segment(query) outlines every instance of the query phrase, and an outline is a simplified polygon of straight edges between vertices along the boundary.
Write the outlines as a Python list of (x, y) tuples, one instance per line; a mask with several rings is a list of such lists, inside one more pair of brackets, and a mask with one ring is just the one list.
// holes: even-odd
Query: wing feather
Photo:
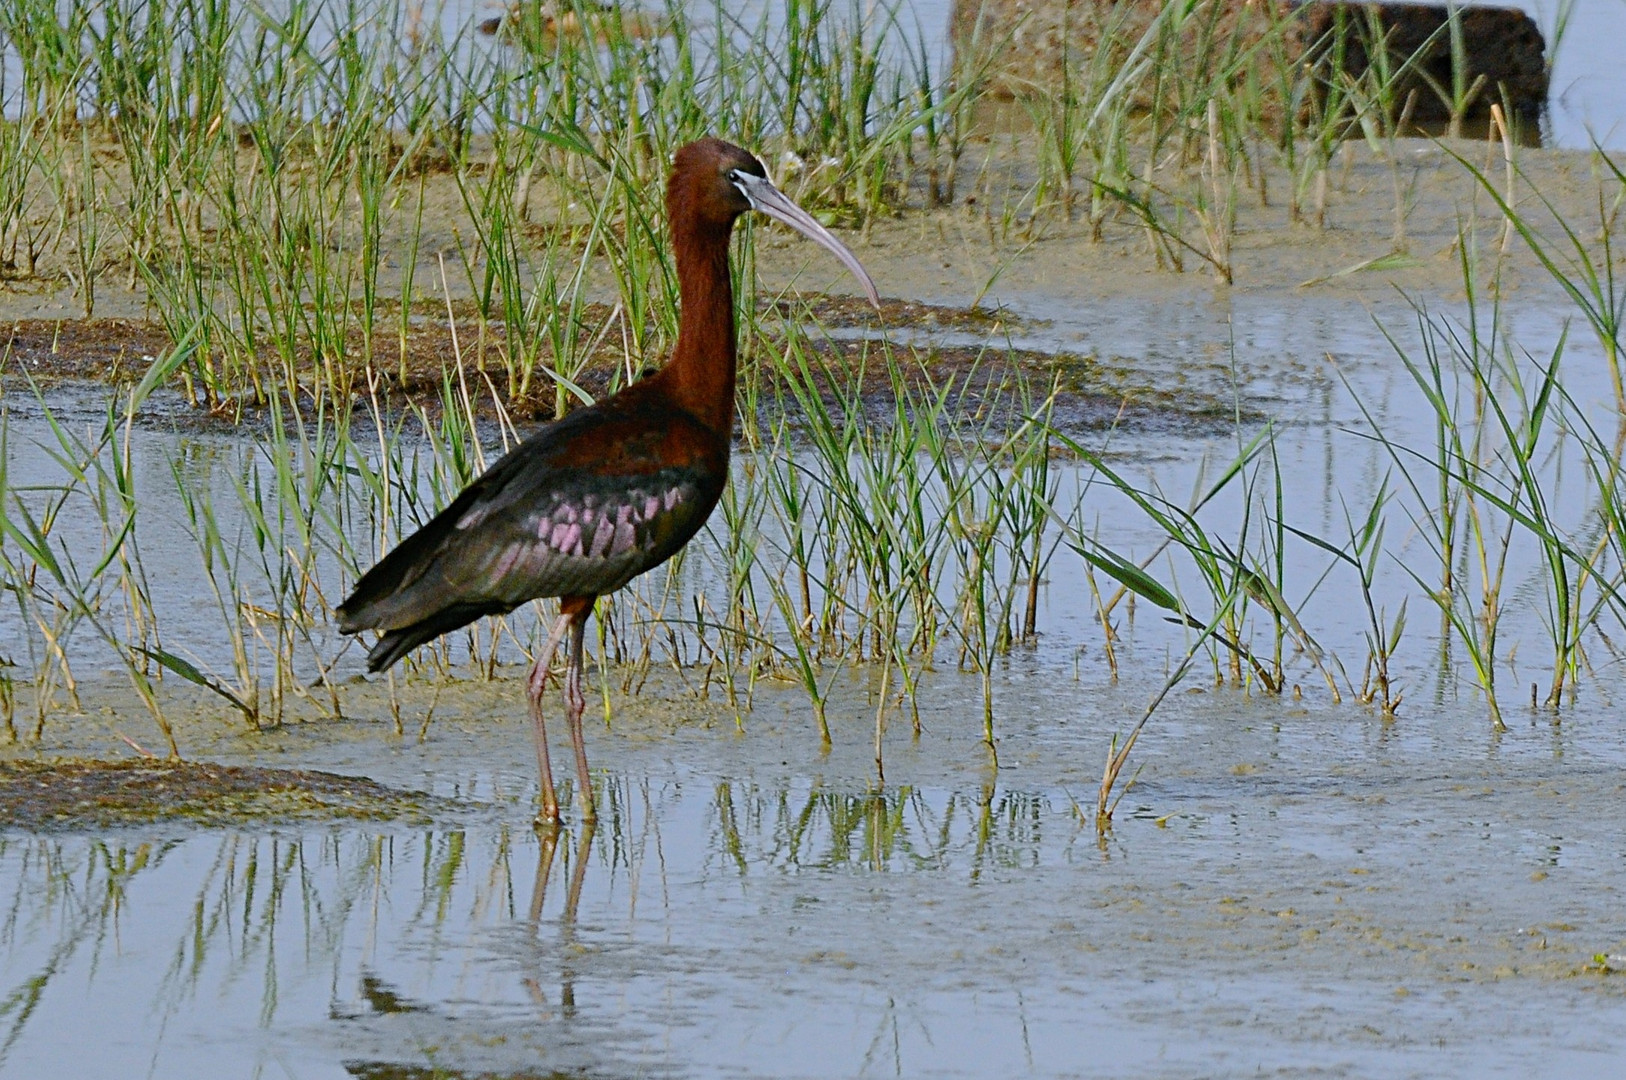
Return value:
[[(711, 433), (687, 414), (616, 406), (625, 393), (543, 429), (503, 457), (422, 528), (401, 543), (364, 576), (337, 612), (342, 633), (374, 629), (389, 632), (390, 646), (375, 648), (375, 670), (392, 662), (413, 646), (486, 614), (506, 612), (533, 598), (553, 596), (592, 596), (611, 592), (670, 557), (702, 527), (721, 493), (726, 474), (727, 442), (707, 446)], [(606, 455), (586, 455), (583, 443), (611, 447)], [(672, 453), (672, 447), (699, 446), (695, 454)]]

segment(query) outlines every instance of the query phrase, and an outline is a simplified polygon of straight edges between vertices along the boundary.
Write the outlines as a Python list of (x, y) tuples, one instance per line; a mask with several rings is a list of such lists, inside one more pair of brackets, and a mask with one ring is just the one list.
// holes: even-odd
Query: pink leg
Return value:
[(542, 707), (542, 698), (545, 690), (549, 668), (565, 633), (572, 621), (570, 616), (562, 614), (553, 625), (548, 641), (537, 658), (528, 680), (528, 692), (534, 742), (539, 770), (541, 787), (541, 810), (534, 824), (541, 828), (556, 829), (560, 824), (561, 816), (552, 775)]
[(587, 613), (571, 623), (566, 683), (567, 715), (575, 757), (578, 785), (578, 798), (584, 824), (596, 822), (596, 811), (591, 784), (591, 778), (586, 755), (582, 723), (585, 701), (582, 685), (583, 663), (583, 638)]

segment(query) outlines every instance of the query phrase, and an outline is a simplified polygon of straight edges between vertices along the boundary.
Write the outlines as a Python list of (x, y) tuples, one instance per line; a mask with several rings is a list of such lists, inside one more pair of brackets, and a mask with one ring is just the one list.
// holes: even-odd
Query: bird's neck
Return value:
[(729, 228), (704, 230), (691, 226), (674, 235), (681, 304), (678, 339), (673, 355), (663, 374), (675, 400), (708, 427), (728, 439), (732, 434), (737, 359), (732, 291), (728, 261)]

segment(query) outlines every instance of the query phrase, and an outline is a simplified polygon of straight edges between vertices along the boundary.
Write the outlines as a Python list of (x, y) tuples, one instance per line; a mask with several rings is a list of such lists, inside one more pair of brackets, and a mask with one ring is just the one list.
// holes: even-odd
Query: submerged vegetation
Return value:
[[(1238, 207), (1250, 200), (1309, 231), (1324, 227), (1341, 155), (1363, 142), (1393, 180), (1393, 257), (1406, 258), (1413, 191), (1399, 148), (1411, 103), (1394, 99), (1401, 73), (1376, 63), (1359, 77), (1296, 61), (1293, 19), (1263, 4), (1257, 20), (1233, 27), (1208, 0), (1168, 4), (1146, 27), (1111, 26), (1057, 94), (1015, 105), (994, 101), (980, 50), (940, 65), (903, 9), (794, 1), (761, 16), (673, 5), (634, 25), (594, 6), (585, 38), (519, 23), (494, 43), (411, 6), (375, 1), (238, 5), (219, 0), (10, 1), (0, 11), (5, 60), (0, 148), (0, 272), (14, 284), (67, 281), (88, 319), (110, 279), (139, 290), (170, 344), (88, 424), (72, 422), (7, 364), (7, 399), (42, 417), (50, 478), (18, 473), (12, 421), (0, 416), (0, 720), (10, 738), (38, 738), (56, 711), (75, 702), (79, 669), (112, 661), (177, 752), (159, 685), (173, 678), (205, 688), (248, 725), (343, 712), (350, 659), (330, 633), (332, 607), (364, 568), (474, 478), (523, 417), (556, 414), (657, 364), (676, 334), (676, 285), (659, 210), (666, 163), (677, 145), (715, 131), (759, 150), (791, 195), (833, 223), (867, 231), (890, 216), (956, 205), (1004, 244), (1082, 223), (1094, 240), (1137, 245), (1157, 266), (1233, 280)], [(1559, 714), (1585, 677), (1616, 660), (1626, 617), (1626, 398), (1619, 369), (1625, 294), (1613, 275), (1626, 174), (1596, 152), (1597, 220), (1567, 220), (1522, 178), (1519, 133), (1497, 113), (1494, 170), (1458, 158), (1494, 223), (1466, 216), (1456, 236), (1463, 312), (1416, 307), (1416, 327), (1384, 327), (1436, 435), (1416, 446), (1364, 402), (1362, 431), (1388, 462), (1372, 489), (1347, 493), (1337, 529), (1300, 519), (1282, 481), (1278, 427), (1236, 410), (1234, 453), (1183, 499), (1131, 474), (1105, 434), (1057, 421), (1058, 382), (1008, 364), (994, 341), (971, 368), (944, 375), (928, 346), (838, 346), (810, 308), (758, 295), (750, 258), (741, 261), (743, 449), (705, 542), (599, 607), (601, 691), (636, 688), (656, 664), (744, 712), (763, 677), (798, 683), (824, 742), (841, 736), (825, 705), (835, 679), (861, 663), (874, 686), (876, 770), (889, 722), (921, 730), (917, 691), (937, 666), (975, 676), (982, 737), (997, 756), (999, 667), (1039, 635), (1045, 582), (1071, 573), (1093, 612), (1104, 673), (1117, 678), (1137, 603), (1172, 622), (1182, 661), (1149, 629), (1140, 661), (1167, 677), (1157, 698), (1206, 663), (1216, 681), (1277, 696), (1318, 684), (1391, 717), (1426, 674), (1466, 672), (1501, 728), (1519, 675), (1503, 625), (1513, 607), (1533, 611), (1547, 635), (1533, 700)], [(1521, 244), (1569, 298), (1616, 391), (1607, 407), (1567, 392), (1561, 369), (1572, 338), (1530, 356), (1500, 314), (1504, 266)], [(490, 678), (537, 646), (535, 617), (519, 611), (419, 652), (417, 671)], [(243, 427), (241, 441), (183, 440), (162, 476), (142, 467), (144, 409), (166, 388)], [(1325, 642), (1308, 612), (1327, 593), (1360, 598), (1361, 639)], [(146, 527), (155, 484), (181, 508), (190, 562)], [(207, 607), (175, 610), (151, 557), (161, 542), (165, 577), (192, 565)], [(1421, 607), (1439, 614), (1438, 663), (1419, 661)], [(1105, 818), (1134, 733), (1110, 756), (1097, 810)]]

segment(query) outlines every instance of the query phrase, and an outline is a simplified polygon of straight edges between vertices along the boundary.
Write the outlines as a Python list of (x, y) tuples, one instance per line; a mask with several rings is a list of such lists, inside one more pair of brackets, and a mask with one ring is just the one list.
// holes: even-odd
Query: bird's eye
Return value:
[(726, 175), (727, 179), (746, 200), (754, 205), (754, 201), (751, 197), (751, 184), (756, 178), (740, 169), (730, 169)]

